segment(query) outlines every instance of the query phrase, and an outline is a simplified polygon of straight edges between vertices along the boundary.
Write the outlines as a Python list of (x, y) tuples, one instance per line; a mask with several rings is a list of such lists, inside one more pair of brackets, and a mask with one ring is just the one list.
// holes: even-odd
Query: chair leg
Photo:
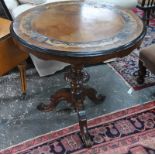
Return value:
[(139, 61), (139, 67), (138, 74), (137, 83), (139, 84), (143, 84), (145, 80), (146, 71), (146, 67), (144, 66), (142, 61), (140, 59)]
[(155, 9), (152, 9), (151, 12), (151, 17), (154, 18), (155, 18)]
[(20, 73), (21, 85), (22, 94), (25, 95), (26, 93), (26, 62), (24, 62), (20, 64), (19, 63), (18, 68)]
[(147, 18), (146, 23), (148, 27), (149, 23), (151, 16), (150, 18), (151, 14), (151, 10), (148, 10), (147, 14)]
[(149, 26), (149, 23), (151, 14), (151, 10), (145, 10), (144, 13), (143, 18), (142, 18), (146, 26)]

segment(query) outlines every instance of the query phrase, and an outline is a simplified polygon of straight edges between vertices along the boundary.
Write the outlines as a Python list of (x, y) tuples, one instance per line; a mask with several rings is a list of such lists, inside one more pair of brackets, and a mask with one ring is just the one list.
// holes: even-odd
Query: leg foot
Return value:
[(137, 80), (138, 85), (139, 84), (143, 84), (145, 80), (142, 78), (138, 77)]
[(86, 87), (85, 90), (85, 95), (89, 97), (88, 98), (94, 102), (94, 103), (99, 104), (97, 103), (102, 103), (104, 101), (105, 97), (106, 96), (100, 95), (102, 94), (97, 95), (97, 91), (93, 88), (89, 87)]
[(143, 84), (145, 80), (146, 71), (146, 67), (144, 66), (142, 61), (140, 59), (139, 62), (139, 68), (137, 82), (139, 84)]
[(93, 144), (93, 143), (91, 139), (89, 134), (88, 133), (86, 134), (81, 136), (83, 142), (86, 148), (87, 147), (88, 148), (92, 146)]
[(79, 121), (80, 131), (82, 140), (85, 146), (86, 147), (90, 147), (94, 144), (93, 143), (90, 136), (88, 132), (87, 124), (87, 120), (86, 115), (84, 110), (79, 111), (77, 110)]

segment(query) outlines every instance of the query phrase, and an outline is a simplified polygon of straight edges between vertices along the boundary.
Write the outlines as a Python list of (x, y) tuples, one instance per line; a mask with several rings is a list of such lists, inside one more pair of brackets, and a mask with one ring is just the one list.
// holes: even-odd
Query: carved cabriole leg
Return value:
[(72, 103), (71, 92), (70, 88), (64, 88), (59, 90), (55, 93), (55, 94), (51, 96), (50, 102), (49, 104), (45, 104), (43, 103), (39, 104), (37, 108), (39, 108), (37, 109), (41, 111), (48, 112), (54, 110), (55, 107), (56, 109), (56, 106), (61, 102), (59, 101), (64, 101), (62, 100), (69, 102), (67, 103)]
[(144, 66), (142, 61), (140, 59), (139, 61), (139, 67), (138, 76), (137, 80), (138, 84), (143, 84), (145, 80), (146, 71), (146, 67)]
[(93, 88), (89, 87), (86, 87), (84, 93), (85, 91), (85, 96), (86, 96), (92, 101), (97, 104), (103, 102), (105, 98), (105, 96), (101, 95), (102, 94), (97, 95), (97, 91)]
[(24, 62), (20, 64), (19, 63), (18, 68), (20, 72), (21, 85), (22, 93), (24, 96), (26, 93), (26, 62)]

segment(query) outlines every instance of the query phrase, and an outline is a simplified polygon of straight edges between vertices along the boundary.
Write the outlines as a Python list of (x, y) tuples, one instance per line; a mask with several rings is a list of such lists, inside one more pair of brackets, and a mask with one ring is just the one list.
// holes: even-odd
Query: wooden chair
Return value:
[(149, 46), (144, 48), (140, 51), (139, 60), (140, 58), (139, 63), (139, 68), (137, 81), (139, 84), (143, 84), (145, 80), (146, 70), (147, 67), (151, 72), (155, 74), (155, 44), (153, 44)]
[(151, 16), (152, 18), (155, 11), (155, 0), (138, 0), (138, 3), (137, 8), (138, 8), (144, 11), (143, 20), (147, 26), (148, 24), (149, 26), (149, 21), (151, 18)]
[(155, 0), (98, 0), (102, 2), (107, 2), (115, 5), (118, 6), (128, 9), (131, 9), (136, 7), (144, 11), (144, 14), (142, 18), (147, 26), (148, 24), (149, 26), (149, 21), (151, 17), (155, 17)]
[(25, 71), (25, 67), (26, 65), (24, 61), (28, 58), (28, 54), (20, 51), (15, 45), (13, 42), (11, 35), (10, 37), (10, 32), (9, 28), (10, 28), (11, 21), (3, 18), (0, 18), (0, 76), (2, 76), (9, 72), (9, 71), (17, 66), (18, 66), (20, 73), (21, 84), (22, 92), (24, 95), (26, 92), (26, 84)]
[[(42, 60), (33, 55), (29, 55), (34, 65), (34, 66), (40, 77), (51, 75), (61, 70), (65, 67), (69, 65), (69, 64), (58, 61), (53, 60), (49, 61)], [(30, 1), (24, 1), (27, 2), (23, 4), (21, 3), (17, 0), (0, 0), (0, 1), (4, 8), (8, 18), (11, 20), (13, 20), (19, 15), (25, 11), (29, 9), (31, 9), (38, 6), (37, 3), (35, 3), (35, 0), (34, 1), (33, 0), (34, 4), (31, 4)], [(62, 0), (46, 0), (46, 1), (38, 5), (42, 5), (44, 4), (56, 2), (60, 1)], [(66, 0), (68, 1), (70, 0)]]
[(9, 30), (11, 22), (13, 19), (4, 1), (5, 0), (0, 0), (0, 3), (3, 8), (3, 10), (5, 14), (7, 19), (10, 19), (8, 20), (7, 20), (0, 18), (0, 23), (2, 30), (1, 28), (0, 35), (0, 47), (1, 51), (0, 56), (0, 76), (4, 75), (5, 74), (15, 67), (17, 66), (19, 70), (20, 74), (21, 86), (22, 94), (26, 94), (26, 60), (29, 56), (29, 55), (25, 53), (20, 51), (14, 44), (12, 38), (11, 38)]

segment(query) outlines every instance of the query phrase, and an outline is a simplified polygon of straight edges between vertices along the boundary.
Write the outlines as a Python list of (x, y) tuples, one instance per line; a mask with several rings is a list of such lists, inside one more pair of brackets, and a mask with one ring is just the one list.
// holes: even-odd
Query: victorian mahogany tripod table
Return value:
[(96, 95), (97, 93), (95, 89), (82, 84), (89, 80), (89, 75), (83, 71), (83, 66), (87, 64), (95, 64), (114, 57), (122, 57), (128, 55), (131, 51), (139, 46), (145, 34), (145, 29), (142, 22), (135, 14), (128, 10), (124, 10), (107, 4), (99, 3), (92, 0), (85, 1), (81, 0), (79, 1), (68, 1), (52, 3), (33, 8), (20, 15), (12, 24), (11, 31), (13, 37), (17, 45), (23, 50), (33, 54), (39, 58), (46, 60), (57, 60), (69, 63), (71, 64), (71, 68), (69, 72), (65, 74), (65, 79), (70, 82), (71, 88), (65, 88), (58, 90), (55, 94), (51, 96), (51, 100), (48, 105), (42, 104), (38, 105), (39, 110), (46, 111), (50, 111), (57, 106), (60, 101), (65, 100), (70, 103), (74, 107), (78, 114), (81, 137), (84, 143), (87, 147), (91, 146), (92, 142), (87, 129), (87, 121), (83, 103), (86, 96), (94, 102), (97, 103), (103, 101), (104, 97), (101, 95)]

